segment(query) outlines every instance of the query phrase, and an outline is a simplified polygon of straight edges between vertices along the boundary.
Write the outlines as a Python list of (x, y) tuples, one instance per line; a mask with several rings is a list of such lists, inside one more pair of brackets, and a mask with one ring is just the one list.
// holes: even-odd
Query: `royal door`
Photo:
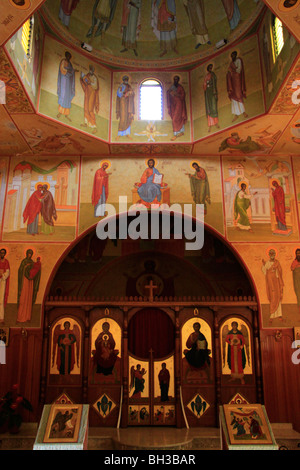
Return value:
[(136, 313), (129, 323), (128, 334), (129, 353), (128, 358), (128, 425), (141, 426), (172, 426), (176, 425), (175, 362), (175, 332), (174, 323), (171, 315), (160, 309), (147, 308)]

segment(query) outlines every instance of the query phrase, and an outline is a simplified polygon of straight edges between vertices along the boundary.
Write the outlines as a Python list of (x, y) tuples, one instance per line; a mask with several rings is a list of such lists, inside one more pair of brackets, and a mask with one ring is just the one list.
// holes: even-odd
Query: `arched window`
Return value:
[(34, 21), (33, 17), (31, 17), (23, 24), (22, 29), (22, 46), (28, 58), (31, 56), (32, 48), (33, 27)]
[(155, 121), (163, 119), (162, 98), (162, 85), (158, 80), (154, 79), (145, 79), (140, 86), (140, 97), (139, 116), (141, 120)]
[(277, 58), (281, 52), (284, 45), (283, 25), (280, 19), (274, 16), (273, 21), (272, 31), (273, 35), (273, 51), (274, 63)]

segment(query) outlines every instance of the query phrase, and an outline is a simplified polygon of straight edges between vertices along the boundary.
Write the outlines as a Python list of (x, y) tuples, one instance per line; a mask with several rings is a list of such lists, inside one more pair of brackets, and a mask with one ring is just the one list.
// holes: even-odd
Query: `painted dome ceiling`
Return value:
[(204, 0), (200, 1), (190, 0), (137, 0), (124, 2), (120, 0), (46, 0), (41, 10), (48, 31), (57, 36), (66, 44), (80, 48), (84, 42), (87, 46), (90, 53), (94, 58), (116, 67), (179, 67), (201, 61), (217, 52), (224, 39), (231, 45), (255, 27), (264, 7), (264, 3), (259, 0)]

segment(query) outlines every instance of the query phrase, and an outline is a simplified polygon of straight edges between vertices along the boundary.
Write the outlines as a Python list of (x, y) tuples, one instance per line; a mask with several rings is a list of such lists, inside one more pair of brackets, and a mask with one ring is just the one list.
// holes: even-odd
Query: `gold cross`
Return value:
[(158, 288), (158, 286), (154, 285), (152, 279), (149, 284), (150, 285), (146, 285), (145, 288), (149, 289), (150, 293), (149, 294), (149, 300), (152, 301), (153, 301), (153, 290)]

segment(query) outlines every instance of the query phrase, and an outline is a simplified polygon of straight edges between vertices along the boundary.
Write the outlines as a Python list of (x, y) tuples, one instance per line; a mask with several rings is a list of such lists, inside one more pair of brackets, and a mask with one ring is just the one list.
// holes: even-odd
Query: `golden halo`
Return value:
[(50, 183), (44, 181), (44, 182), (38, 184), (42, 184), (43, 186), (47, 186), (47, 190), (51, 189), (50, 188)]
[(16, 8), (22, 10), (26, 10), (30, 8), (31, 6), (31, 0), (24, 0), (24, 4), (22, 5), (17, 5), (13, 0), (9, 0), (11, 5)]
[(196, 160), (192, 160), (190, 163), (190, 167), (194, 172), (195, 168), (194, 170), (193, 165), (195, 162), (200, 168), (201, 166), (200, 162)]
[(284, 6), (284, 4), (286, 0), (280, 0), (280, 1), (278, 5), (279, 10), (283, 12), (290, 12), (294, 10), (299, 7), (299, 0), (296, 1), (295, 5), (288, 7)]
[(182, 77), (179, 73), (176, 73), (172, 74), (172, 84), (174, 80), (174, 77), (177, 77), (175, 76), (179, 77), (179, 83), (181, 81)]
[(269, 254), (270, 250), (274, 250), (275, 252), (276, 258), (278, 255), (278, 250), (274, 247), (269, 247), (268, 249), (267, 247), (266, 254), (268, 258), (269, 256)]
[(241, 189), (241, 185), (244, 184), (246, 185), (246, 190), (248, 188), (249, 184), (245, 181), (240, 181), (239, 184), (240, 189)]
[(0, 252), (2, 249), (6, 250), (6, 255), (5, 255), (6, 257), (9, 253), (9, 251), (8, 247), (1, 245), (0, 248)]
[(146, 159), (145, 162), (146, 166), (148, 166), (148, 162), (149, 160), (153, 160), (154, 161), (154, 165), (155, 167), (157, 166), (157, 162), (158, 162), (154, 157), (150, 157)]
[(273, 178), (270, 180), (270, 184), (272, 187), (273, 182), (276, 181), (280, 187), (281, 185), (281, 181), (280, 183), (279, 179), (275, 178)]
[(39, 189), (38, 188), (38, 186), (44, 186), (42, 185), (46, 183), (42, 182), (37, 182), (35, 186), (35, 190)]
[(215, 62), (213, 61), (208, 61), (204, 64), (205, 70), (206, 73), (207, 71), (207, 67), (210, 65), (212, 65), (214, 69), (215, 65)]
[(111, 166), (111, 162), (108, 160), (102, 160), (100, 163), (100, 168), (102, 167), (105, 162), (108, 166), (107, 168), (108, 170)]

